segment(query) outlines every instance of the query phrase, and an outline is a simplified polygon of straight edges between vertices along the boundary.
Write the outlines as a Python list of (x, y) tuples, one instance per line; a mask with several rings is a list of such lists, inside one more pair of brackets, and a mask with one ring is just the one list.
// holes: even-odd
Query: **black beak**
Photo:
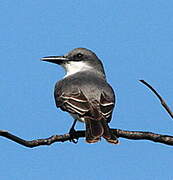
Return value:
[(45, 61), (57, 64), (59, 64), (59, 65), (63, 63), (64, 62), (70, 60), (66, 57), (64, 56), (49, 56), (41, 58), (42, 61)]

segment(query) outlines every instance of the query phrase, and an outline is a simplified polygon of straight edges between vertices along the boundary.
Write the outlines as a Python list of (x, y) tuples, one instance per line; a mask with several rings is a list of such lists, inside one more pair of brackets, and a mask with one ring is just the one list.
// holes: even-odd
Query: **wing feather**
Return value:
[(115, 103), (110, 97), (106, 95), (107, 94), (103, 92), (101, 95), (100, 102), (100, 109), (102, 114), (108, 121), (109, 122), (110, 122), (112, 115), (113, 109), (115, 105)]
[(63, 93), (59, 96), (57, 98), (58, 103), (58, 107), (62, 108), (61, 109), (70, 113), (76, 114), (83, 115), (89, 111), (90, 107), (90, 106), (87, 99), (81, 90), (78, 90), (80, 91), (74, 93), (68, 94)]
[(55, 95), (55, 99), (57, 107), (59, 107), (64, 111), (66, 111), (70, 113), (79, 115), (80, 117), (83, 116), (89, 116), (95, 119), (95, 120), (99, 120), (101, 116), (102, 118), (103, 116), (106, 120), (107, 118), (107, 122), (110, 122), (112, 115), (113, 110), (115, 102), (114, 101), (111, 97), (106, 94), (107, 93), (102, 92), (100, 96), (100, 100), (92, 99), (88, 99), (80, 89), (76, 89), (69, 93), (70, 92), (62, 92), (59, 88), (59, 91), (56, 91)]

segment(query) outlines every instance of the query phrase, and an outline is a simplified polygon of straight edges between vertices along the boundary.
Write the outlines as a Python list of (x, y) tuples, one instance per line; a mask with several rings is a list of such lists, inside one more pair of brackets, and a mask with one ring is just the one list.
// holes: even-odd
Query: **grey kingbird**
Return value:
[(52, 56), (44, 57), (40, 60), (46, 61), (60, 65), (65, 69), (66, 73), (63, 79), (57, 82), (55, 86), (54, 94), (56, 106), (62, 110), (70, 113), (75, 120), (73, 125), (73, 129), (77, 120), (85, 123), (86, 129), (85, 134), (87, 143), (94, 143), (98, 141), (103, 137), (109, 142), (114, 144), (118, 144), (118, 139), (111, 131), (108, 124), (111, 120), (113, 109), (115, 105), (115, 97), (114, 92), (111, 86), (107, 83), (105, 74), (102, 62), (99, 59), (94, 52), (85, 48), (77, 48), (62, 56)]

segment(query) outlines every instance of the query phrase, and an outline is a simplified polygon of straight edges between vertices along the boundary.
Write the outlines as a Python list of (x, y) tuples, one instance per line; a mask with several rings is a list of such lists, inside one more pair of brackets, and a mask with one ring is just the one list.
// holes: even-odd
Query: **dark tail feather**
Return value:
[(92, 119), (88, 117), (88, 118), (85, 119), (86, 129), (86, 141), (89, 143), (94, 143), (100, 140), (100, 137), (103, 135), (104, 131), (101, 121), (95, 120)]
[(108, 124), (104, 118), (101, 120), (102, 125), (104, 129), (104, 132), (102, 136), (106, 139), (109, 143), (116, 144), (118, 143), (118, 139), (117, 138), (111, 131), (108, 125)]
[(118, 143), (118, 141), (117, 137), (112, 134), (108, 125), (105, 119), (97, 120), (92, 119), (88, 117), (86, 119), (85, 117), (86, 131), (86, 141), (89, 143), (94, 143), (100, 140), (102, 135), (107, 141), (111, 143), (116, 144)]

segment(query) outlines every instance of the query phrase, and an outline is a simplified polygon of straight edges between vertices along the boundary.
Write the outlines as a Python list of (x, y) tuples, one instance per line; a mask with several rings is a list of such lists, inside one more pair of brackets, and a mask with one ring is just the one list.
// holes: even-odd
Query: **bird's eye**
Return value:
[(84, 55), (80, 53), (79, 53), (75, 56), (78, 58), (80, 58)]

